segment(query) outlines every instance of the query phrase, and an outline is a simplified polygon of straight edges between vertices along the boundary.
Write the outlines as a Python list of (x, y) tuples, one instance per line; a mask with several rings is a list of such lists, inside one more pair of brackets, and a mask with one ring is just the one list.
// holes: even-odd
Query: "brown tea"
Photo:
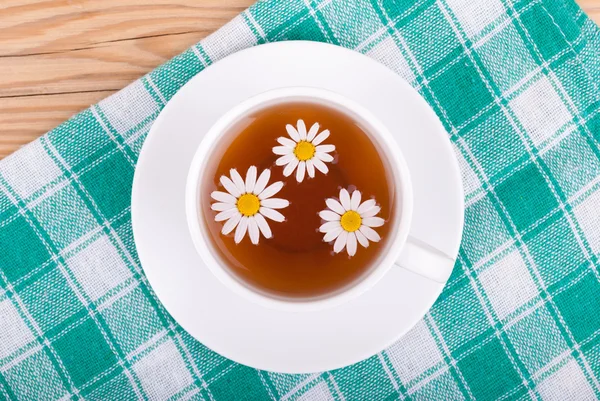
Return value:
[(271, 295), (296, 298), (320, 297), (350, 286), (371, 270), (385, 248), (392, 228), (390, 222), (394, 216), (394, 189), (387, 164), (376, 143), (360, 124), (347, 115), (331, 107), (312, 102), (288, 102), (265, 108), (245, 116), (223, 135), (204, 172), (201, 190), (203, 218), (214, 247), (233, 275), (257, 290)]

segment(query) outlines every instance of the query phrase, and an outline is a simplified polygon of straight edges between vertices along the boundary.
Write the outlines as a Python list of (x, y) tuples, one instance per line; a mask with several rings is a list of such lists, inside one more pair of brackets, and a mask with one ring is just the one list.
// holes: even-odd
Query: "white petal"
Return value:
[(322, 172), (323, 174), (327, 174), (328, 172), (328, 167), (320, 160), (316, 158), (311, 159), (311, 160), (315, 168)]
[(296, 128), (291, 125), (292, 124), (287, 124), (286, 126), (286, 130), (288, 134), (295, 142), (299, 142), (300, 141), (300, 137)]
[(367, 239), (373, 242), (378, 242), (382, 239), (381, 238), (377, 232), (368, 226), (362, 225), (359, 230)]
[(284, 137), (280, 137), (277, 139), (277, 143), (278, 142), (282, 145), (293, 150), (295, 148), (296, 144), (297, 143), (288, 138)]
[(211, 205), (211, 209), (218, 212), (225, 211), (231, 209), (236, 209), (235, 205), (229, 204), (230, 203), (226, 203), (216, 202), (218, 203), (214, 203)]
[(259, 229), (254, 217), (250, 217), (248, 220), (248, 232), (252, 243), (256, 245), (259, 243)]
[(326, 233), (323, 239), (324, 242), (329, 242), (337, 238), (340, 234), (340, 233), (344, 231), (340, 226), (338, 229), (335, 229), (330, 231)]
[(329, 155), (331, 154), (320, 152), (316, 152), (314, 156), (316, 158), (321, 160), (325, 162), (330, 162), (334, 160), (333, 156)]
[(338, 253), (342, 251), (346, 245), (348, 233), (348, 232), (343, 230), (337, 238), (334, 244), (334, 253)]
[(328, 138), (330, 134), (329, 130), (324, 130), (318, 135), (316, 137), (312, 142), (312, 144), (316, 146), (323, 142), (324, 140)]
[(362, 224), (363, 224), (369, 227), (378, 227), (382, 226), (385, 222), (386, 221), (382, 218), (378, 217), (369, 217), (362, 219)]
[(326, 205), (333, 211), (341, 215), (345, 213), (346, 210), (343, 207), (337, 200), (330, 198), (326, 200)]
[(285, 220), (285, 216), (273, 209), (267, 208), (262, 206), (259, 210), (260, 214), (264, 215), (263, 216), (268, 218), (277, 222), (282, 222)]
[(236, 243), (240, 243), (243, 238), (244, 237), (247, 230), (248, 222), (248, 217), (245, 216), (241, 218), (239, 223), (236, 229), (234, 238), (235, 242)]
[(290, 154), (285, 155), (278, 158), (275, 163), (278, 166), (282, 166), (288, 164), (293, 161), (297, 159), (294, 153), (290, 153)]
[(343, 207), (346, 211), (351, 210), (351, 203), (350, 196), (347, 190), (343, 188), (343, 189), (340, 190), (340, 202)]
[(349, 232), (351, 233), (348, 233), (346, 245), (347, 252), (349, 256), (354, 256), (356, 252), (357, 248), (357, 239), (354, 232)]
[(319, 215), (323, 220), (328, 221), (340, 221), (341, 216), (334, 212), (330, 210), (324, 210), (320, 212), (319, 211)]
[(233, 182), (236, 186), (236, 188), (241, 192), (239, 193), (244, 193), (245, 191), (245, 185), (244, 181), (241, 176), (237, 171), (236, 169), (231, 169), (230, 171), (230, 175)]
[(306, 166), (307, 174), (310, 176), (308, 177), (314, 178), (315, 176), (315, 169), (312, 160), (307, 160), (306, 162)]
[(264, 200), (268, 198), (269, 198), (277, 193), (282, 189), (284, 185), (282, 181), (277, 181), (269, 186), (261, 192), (258, 196), (260, 200)]
[(245, 191), (248, 193), (252, 193), (254, 189), (256, 183), (257, 173), (257, 169), (255, 166), (251, 166), (248, 170), (246, 175), (245, 186)]
[(218, 221), (216, 222), (227, 220), (232, 217), (236, 214), (239, 214), (238, 208), (234, 207), (230, 209), (223, 211), (219, 213), (215, 216), (215, 221)]
[(307, 137), (307, 133), (306, 126), (303, 120), (301, 119), (300, 118), (297, 122), (297, 130), (299, 134), (301, 140), (306, 140)]
[(306, 166), (304, 161), (300, 161), (302, 162), (299, 162), (296, 173), (296, 178), (297, 182), (302, 182), (304, 178)]
[(284, 169), (283, 174), (284, 176), (288, 177), (293, 173), (294, 169), (298, 166), (299, 162), (297, 158), (296, 160), (295, 156), (288, 164)]
[(319, 227), (319, 231), (323, 233), (327, 233), (328, 232), (336, 229), (341, 227), (340, 222), (338, 221), (328, 221)]
[(236, 197), (233, 196), (227, 193), (218, 191), (215, 191), (211, 193), (211, 197), (217, 201), (226, 203), (235, 204), (237, 201)]
[(284, 199), (276, 198), (269, 198), (271, 199), (266, 199), (261, 201), (261, 205), (268, 208), (276, 209), (280, 209), (285, 208), (289, 205), (289, 201)]
[(327, 153), (331, 152), (335, 150), (335, 146), (330, 144), (326, 144), (328, 145), (324, 145), (316, 146), (315, 151), (318, 152)]
[(237, 198), (237, 197), (241, 196), (242, 193), (233, 182), (230, 178), (225, 176), (221, 176), (220, 179), (221, 184), (222, 184), (227, 191), (233, 196)]
[(361, 218), (365, 218), (374, 216), (379, 213), (379, 211), (382, 209), (378, 206), (375, 206), (361, 213), (360, 212)]
[(255, 185), (253, 192), (253, 193), (257, 195), (261, 193), (265, 188), (270, 178), (271, 173), (269, 169), (265, 169), (258, 178)]
[(318, 132), (319, 128), (320, 127), (318, 123), (314, 123), (311, 127), (307, 135), (307, 141), (309, 141), (309, 142), (313, 140)]
[(359, 230), (354, 232), (358, 241), (362, 246), (366, 248), (369, 246), (369, 241)]
[(276, 146), (272, 148), (273, 153), (277, 155), (286, 155), (292, 153), (293, 153), (293, 149), (288, 148), (290, 147), (282, 146)]
[(364, 202), (358, 207), (357, 212), (362, 215), (362, 213), (367, 211), (374, 207), (376, 205), (376, 201), (373, 199), (369, 199)]
[(353, 192), (351, 198), (351, 210), (352, 210), (356, 211), (358, 208), (360, 204), (361, 199), (361, 195), (360, 191), (356, 190), (354, 191)]
[(221, 231), (223, 235), (227, 235), (228, 234), (236, 227), (240, 220), (241, 220), (242, 216), (240, 213), (237, 213), (228, 220), (224, 225)]
[(272, 237), (272, 233), (268, 224), (264, 217), (259, 213), (254, 215), (254, 217), (258, 227), (262, 233), (264, 237), (268, 239)]

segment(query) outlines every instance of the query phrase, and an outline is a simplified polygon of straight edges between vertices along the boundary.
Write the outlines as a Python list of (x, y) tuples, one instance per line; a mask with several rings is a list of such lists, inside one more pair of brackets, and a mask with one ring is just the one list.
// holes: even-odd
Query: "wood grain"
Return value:
[[(0, 0), (0, 159), (53, 128), (77, 112), (115, 92), (216, 30), (252, 4), (255, 0)], [(600, 22), (600, 0), (579, 0), (578, 2), (595, 21)]]

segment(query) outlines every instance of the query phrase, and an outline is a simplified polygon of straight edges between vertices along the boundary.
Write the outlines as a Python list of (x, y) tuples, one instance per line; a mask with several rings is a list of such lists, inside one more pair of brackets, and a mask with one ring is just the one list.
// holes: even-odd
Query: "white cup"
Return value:
[[(186, 210), (188, 226), (196, 249), (206, 265), (221, 283), (237, 294), (251, 301), (269, 308), (291, 311), (307, 311), (336, 306), (357, 297), (374, 286), (392, 268), (404, 268), (439, 282), (445, 282), (453, 267), (453, 261), (429, 246), (409, 236), (412, 218), (413, 204), (413, 192), (409, 170), (399, 147), (388, 129), (370, 112), (357, 103), (334, 92), (308, 87), (290, 87), (268, 91), (246, 100), (233, 108), (221, 117), (210, 129), (200, 144), (193, 158), (188, 175), (186, 187)], [(220, 138), (226, 132), (242, 118), (258, 110), (281, 103), (295, 101), (304, 101), (323, 104), (337, 109), (356, 121), (362, 126), (376, 144), (392, 172), (394, 195), (395, 219), (386, 223), (392, 225), (385, 248), (366, 274), (350, 285), (328, 295), (306, 299), (277, 297), (260, 291), (236, 276), (218, 254), (211, 243), (207, 227), (203, 224), (202, 213), (203, 208), (200, 187), (202, 174)]]

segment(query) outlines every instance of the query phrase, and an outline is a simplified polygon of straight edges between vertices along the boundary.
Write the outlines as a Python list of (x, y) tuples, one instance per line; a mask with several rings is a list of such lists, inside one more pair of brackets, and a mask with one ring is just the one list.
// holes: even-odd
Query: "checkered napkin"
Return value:
[[(79, 399), (94, 400), (364, 400), (421, 399), (425, 400), (502, 399), (584, 400), (600, 398), (600, 122), (600, 32), (571, 0), (512, 1), (508, 0), (267, 0), (258, 3), (211, 36), (118, 93), (78, 115), (0, 163), (0, 399), (31, 400)], [(286, 38), (324, 41), (354, 49), (384, 63), (419, 90), (444, 123), (459, 160), (466, 191), (466, 222), (463, 243), (453, 275), (437, 303), (409, 334), (385, 351), (349, 368), (311, 375), (288, 375), (259, 371), (236, 364), (207, 349), (178, 326), (153, 294), (138, 260), (131, 232), (130, 193), (136, 161), (148, 130), (167, 101), (190, 78), (216, 60), (245, 47)]]

